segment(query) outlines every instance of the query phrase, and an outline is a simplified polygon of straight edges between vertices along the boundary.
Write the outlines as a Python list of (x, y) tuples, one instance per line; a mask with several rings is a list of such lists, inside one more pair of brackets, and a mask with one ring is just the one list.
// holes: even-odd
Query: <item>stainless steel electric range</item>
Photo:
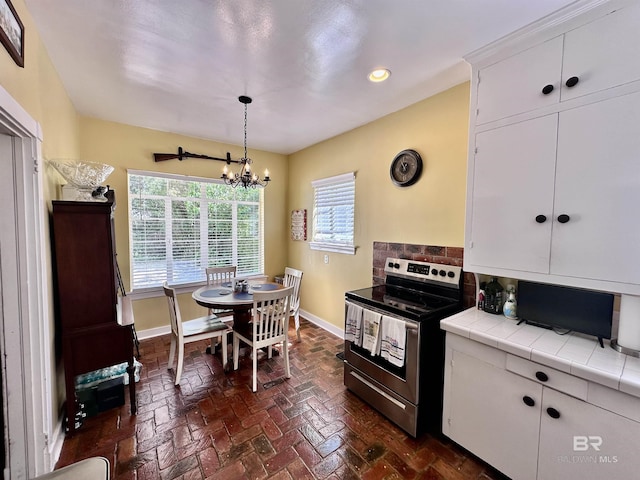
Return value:
[[(444, 332), (438, 327), (441, 319), (462, 310), (462, 267), (393, 258), (388, 258), (385, 264), (386, 284), (345, 292), (345, 354), (344, 383), (347, 388), (415, 438), (425, 431), (441, 433), (444, 344)], [(403, 355), (390, 356), (385, 350), (385, 342), (400, 351), (404, 345)]]

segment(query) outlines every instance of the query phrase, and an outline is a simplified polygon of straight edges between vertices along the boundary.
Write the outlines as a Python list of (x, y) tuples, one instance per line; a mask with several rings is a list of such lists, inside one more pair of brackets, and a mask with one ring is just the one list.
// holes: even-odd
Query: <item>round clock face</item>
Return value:
[(419, 178), (422, 171), (422, 160), (419, 154), (414, 150), (404, 150), (396, 155), (391, 164), (390, 171), (390, 176), (393, 182), (398, 186), (405, 187), (414, 184)]

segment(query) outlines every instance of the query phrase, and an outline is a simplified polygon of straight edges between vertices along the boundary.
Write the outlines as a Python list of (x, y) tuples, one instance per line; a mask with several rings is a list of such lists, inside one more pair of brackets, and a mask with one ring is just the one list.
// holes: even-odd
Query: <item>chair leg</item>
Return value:
[(290, 367), (289, 359), (288, 342), (288, 338), (284, 338), (286, 339), (283, 342), (283, 353), (284, 357), (285, 373), (286, 378), (291, 378)]
[(239, 339), (235, 333), (233, 335), (233, 354), (234, 370), (238, 370), (239, 358)]
[(257, 392), (257, 359), (258, 355), (257, 353), (257, 349), (254, 343), (253, 348), (253, 356), (252, 354), (253, 360), (252, 358), (253, 364), (253, 373), (252, 386), (253, 392)]
[(172, 369), (174, 361), (175, 357), (176, 343), (176, 337), (172, 335), (171, 340), (169, 357), (168, 362), (168, 369)]
[(299, 313), (297, 310), (294, 314), (294, 318), (295, 326), (297, 337), (297, 341), (299, 342), (301, 341), (300, 330), (300, 324)]
[[(220, 336), (222, 353), (222, 357), (223, 369), (226, 369), (227, 361), (227, 331)], [(212, 345), (214, 341), (214, 339), (213, 338), (212, 341)]]
[(176, 386), (179, 385), (180, 380), (183, 366), (184, 356), (184, 345), (180, 344), (179, 346), (178, 344), (178, 355), (177, 366), (175, 372), (176, 376), (175, 377), (175, 381), (174, 383)]

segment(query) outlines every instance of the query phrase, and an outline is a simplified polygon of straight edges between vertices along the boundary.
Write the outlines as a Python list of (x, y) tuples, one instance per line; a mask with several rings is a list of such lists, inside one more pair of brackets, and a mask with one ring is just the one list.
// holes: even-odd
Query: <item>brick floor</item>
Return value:
[[(207, 355), (205, 341), (187, 345), (180, 387), (173, 386), (173, 373), (167, 370), (169, 336), (143, 340), (140, 345), (142, 372), (137, 388), (138, 415), (130, 417), (128, 404), (87, 419), (74, 436), (66, 437), (57, 468), (91, 456), (100, 455), (110, 459), (113, 478), (141, 480), (160, 479), (357, 479), (502, 480), (504, 477), (445, 438), (426, 434), (416, 440), (408, 436), (347, 390), (343, 384), (343, 365), (335, 354), (343, 350), (342, 340), (302, 319), (301, 331), (302, 341), (291, 343), (290, 354), (292, 378), (285, 380), (282, 357), (278, 356), (268, 359), (261, 354), (258, 365), (258, 392), (251, 392), (251, 361), (245, 349), (238, 371), (225, 373), (219, 355)], [(296, 338), (292, 330), (289, 338)]]

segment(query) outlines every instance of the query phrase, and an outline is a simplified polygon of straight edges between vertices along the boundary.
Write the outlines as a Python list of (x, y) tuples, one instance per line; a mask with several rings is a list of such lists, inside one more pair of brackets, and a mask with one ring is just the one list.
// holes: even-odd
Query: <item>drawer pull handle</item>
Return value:
[(535, 406), (535, 400), (532, 398), (528, 396), (524, 396), (522, 400), (527, 406), (531, 407)]
[(573, 87), (578, 84), (579, 80), (579, 78), (575, 76), (568, 78), (567, 80), (565, 84), (566, 84), (566, 86), (570, 88)]
[(548, 375), (541, 371), (537, 371), (535, 374), (536, 377), (539, 381), (544, 382), (548, 381), (549, 379)]
[(540, 214), (535, 217), (536, 222), (539, 223), (544, 223), (547, 219), (548, 218), (544, 215)]
[(554, 419), (558, 419), (561, 416), (559, 411), (554, 408), (550, 407), (548, 409), (547, 407), (547, 412), (550, 417)]
[(544, 95), (548, 95), (549, 94), (554, 90), (554, 86), (550, 84), (543, 86), (542, 92)]

